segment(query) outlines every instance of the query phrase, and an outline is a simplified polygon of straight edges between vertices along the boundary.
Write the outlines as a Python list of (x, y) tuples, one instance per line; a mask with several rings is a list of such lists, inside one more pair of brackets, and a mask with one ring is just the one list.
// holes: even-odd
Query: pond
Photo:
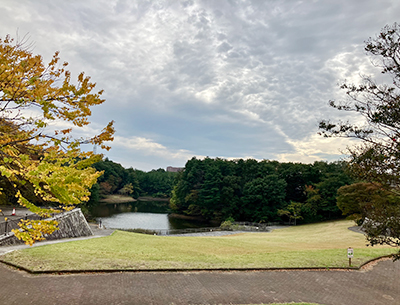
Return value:
[(109, 204), (101, 205), (92, 211), (93, 216), (107, 228), (124, 229), (140, 229), (153, 230), (180, 229), (206, 227), (214, 226), (216, 225), (197, 220), (176, 218), (168, 214), (168, 201), (138, 201), (140, 200), (131, 203)]

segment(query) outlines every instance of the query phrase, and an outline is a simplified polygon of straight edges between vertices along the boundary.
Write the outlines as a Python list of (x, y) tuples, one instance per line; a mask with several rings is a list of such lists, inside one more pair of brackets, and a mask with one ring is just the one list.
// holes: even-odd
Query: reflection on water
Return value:
[(216, 226), (215, 224), (211, 224), (208, 222), (196, 220), (189, 219), (191, 220), (185, 219), (184, 219), (169, 217), (168, 219), (169, 221), (170, 229), (179, 229), (194, 228), (207, 227)]
[(108, 217), (116, 214), (134, 212), (160, 213), (166, 213), (169, 211), (168, 206), (168, 201), (137, 201), (130, 203), (108, 204), (101, 205), (94, 208), (91, 212), (94, 217)]
[(168, 202), (164, 201), (137, 201), (132, 203), (118, 204), (109, 204), (96, 207), (92, 212), (93, 216), (100, 220), (104, 226), (108, 228), (127, 229), (134, 229), (138, 228), (150, 230), (179, 229), (203, 227), (211, 226), (209, 223), (200, 221), (174, 218), (168, 216)]
[(169, 225), (168, 216), (167, 214), (145, 213), (139, 212), (127, 212), (129, 213), (114, 214), (113, 216), (101, 218), (102, 224), (108, 228), (125, 229), (133, 229), (138, 228), (151, 230), (152, 229), (159, 230), (168, 229), (172, 229)]

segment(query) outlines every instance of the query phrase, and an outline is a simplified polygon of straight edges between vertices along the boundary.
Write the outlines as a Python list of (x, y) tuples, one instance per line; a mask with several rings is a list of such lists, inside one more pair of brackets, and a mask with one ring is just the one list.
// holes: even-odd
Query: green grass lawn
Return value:
[(381, 246), (367, 247), (365, 237), (361, 234), (350, 231), (346, 228), (354, 225), (352, 221), (345, 220), (306, 225), (276, 230), (271, 233), (248, 233), (216, 237), (171, 237), (147, 235), (118, 231), (107, 237), (41, 246), (13, 252), (1, 257), (4, 260), (34, 270), (63, 270), (134, 269), (205, 268), (238, 268), (293, 267), (348, 267), (347, 249), (350, 245), (354, 250), (353, 266), (358, 266), (371, 259), (396, 252), (394, 248)]

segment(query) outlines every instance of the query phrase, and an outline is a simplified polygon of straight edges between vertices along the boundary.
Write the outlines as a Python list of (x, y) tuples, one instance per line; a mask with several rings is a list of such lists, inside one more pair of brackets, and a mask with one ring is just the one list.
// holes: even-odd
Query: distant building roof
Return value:
[(183, 170), (185, 168), (181, 167), (176, 167), (168, 166), (166, 170), (168, 172), (179, 172)]

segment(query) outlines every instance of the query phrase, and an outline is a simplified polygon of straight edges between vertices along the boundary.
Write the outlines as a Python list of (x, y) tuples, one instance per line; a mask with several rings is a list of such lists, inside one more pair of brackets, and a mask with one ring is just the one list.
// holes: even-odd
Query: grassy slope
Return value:
[(2, 259), (36, 270), (91, 269), (112, 269), (131, 268), (140, 269), (171, 268), (243, 268), (272, 267), (348, 267), (347, 250), (349, 246), (354, 248), (353, 266), (357, 266), (370, 259), (395, 252), (393, 248), (380, 246), (366, 247), (365, 237), (361, 234), (346, 229), (354, 224), (350, 221), (336, 221), (330, 222), (293, 227), (277, 230), (272, 233), (251, 233), (232, 235), (220, 237), (165, 237), (139, 234), (117, 231), (111, 236), (87, 240), (49, 245), (9, 253)]

